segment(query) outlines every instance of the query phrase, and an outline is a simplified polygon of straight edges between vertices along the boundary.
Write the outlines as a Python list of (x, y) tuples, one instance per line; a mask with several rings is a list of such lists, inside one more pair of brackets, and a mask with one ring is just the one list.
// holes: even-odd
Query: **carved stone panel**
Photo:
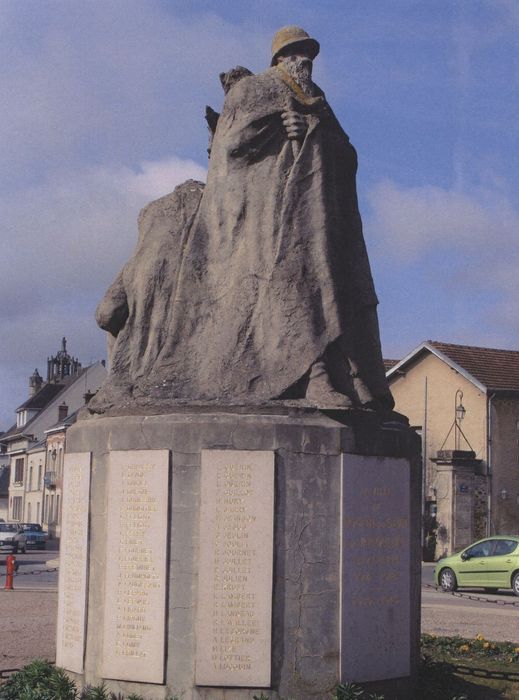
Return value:
[(274, 488), (274, 453), (269, 451), (219, 450), (202, 450), (199, 573), (196, 670), (197, 685), (255, 687), (268, 687), (271, 679), (271, 624), (272, 602)]
[(111, 451), (109, 458), (107, 514), (107, 541), (103, 644), (102, 677), (153, 683), (162, 683), (164, 679), (165, 645), (167, 536), (168, 528), (169, 450), (138, 450), (134, 451)]
[(342, 497), (341, 653), (341, 679), (363, 682), (409, 676), (411, 668), (410, 634), (411, 630), (411, 599), (410, 466), (406, 459), (345, 454), (343, 458)]
[(84, 662), (85, 630), (87, 597), (89, 507), (91, 470), (91, 452), (65, 454), (63, 478), (62, 523), (60, 549), (60, 559), (56, 656), (57, 664), (75, 673), (82, 673)]

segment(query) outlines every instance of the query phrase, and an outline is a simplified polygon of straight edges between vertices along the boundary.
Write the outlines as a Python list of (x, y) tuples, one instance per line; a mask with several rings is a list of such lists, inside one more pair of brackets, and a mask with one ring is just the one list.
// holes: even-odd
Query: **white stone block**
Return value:
[(197, 685), (220, 686), (269, 687), (271, 679), (271, 642), (274, 493), (274, 451), (218, 450), (202, 450), (199, 575), (197, 619), (196, 680)]
[(166, 580), (169, 480), (169, 450), (135, 450), (131, 451), (112, 451), (109, 456), (108, 473), (107, 528), (105, 591), (102, 668), (100, 675), (106, 678), (163, 684), (165, 662)]
[(83, 673), (84, 658), (88, 573), (88, 534), (91, 467), (91, 452), (65, 454), (63, 476), (62, 527), (61, 533), (56, 654), (56, 664), (76, 673)]
[(341, 680), (363, 682), (409, 676), (411, 669), (411, 598), (410, 465), (406, 459), (345, 454), (343, 458), (342, 489), (341, 602)]

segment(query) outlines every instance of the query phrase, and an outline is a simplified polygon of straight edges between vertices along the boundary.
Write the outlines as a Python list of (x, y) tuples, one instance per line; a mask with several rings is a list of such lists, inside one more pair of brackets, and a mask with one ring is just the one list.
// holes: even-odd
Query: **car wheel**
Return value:
[(519, 572), (516, 572), (513, 577), (512, 582), (512, 587), (513, 591), (516, 596), (519, 596)]
[(498, 588), (492, 587), (485, 587), (484, 590), (487, 594), (488, 593), (494, 594), (498, 592)]
[(24, 545), (20, 547), (20, 551), (23, 555), (24, 554), (26, 553), (26, 546), (24, 543)]
[(446, 568), (441, 571), (439, 579), (440, 585), (443, 591), (449, 592), (457, 590), (457, 580), (455, 574), (453, 570), (449, 568)]
[(18, 544), (14, 544), (12, 548), (12, 554), (14, 555), (18, 554)]

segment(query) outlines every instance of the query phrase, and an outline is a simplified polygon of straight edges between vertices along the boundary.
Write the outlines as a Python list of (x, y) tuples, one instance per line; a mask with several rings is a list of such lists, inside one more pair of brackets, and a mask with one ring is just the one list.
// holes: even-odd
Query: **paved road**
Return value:
[[(464, 589), (455, 595), (438, 591), (430, 587), (435, 564), (423, 564), (422, 569), (422, 632), (440, 635), (457, 635), (470, 638), (480, 633), (487, 639), (497, 641), (511, 641), (519, 644), (519, 598), (510, 591), (503, 590), (496, 594), (489, 594), (480, 589)], [(484, 600), (470, 600), (469, 595)]]
[[(52, 551), (18, 554), (19, 570), (14, 582), (15, 590), (10, 592), (4, 591), (5, 557), (0, 555), (0, 615), (3, 641), (9, 640), (8, 644), (3, 643), (0, 653), (0, 669), (20, 667), (37, 656), (54, 659), (58, 572), (48, 572), (36, 574), (28, 572), (45, 570), (47, 564), (51, 565), (58, 555)], [(486, 599), (476, 601), (437, 591), (431, 587), (434, 564), (424, 564), (422, 568), (422, 631), (439, 635), (458, 635), (471, 638), (480, 633), (490, 640), (512, 641), (519, 644), (519, 607), (502, 603), (519, 603), (519, 598), (513, 595), (511, 591), (503, 591), (497, 595), (486, 594), (480, 589), (463, 590), (465, 593)]]
[[(25, 554), (20, 554), (16, 555), (16, 560), (19, 565), (18, 571), (14, 580), (14, 585), (15, 589), (56, 591), (58, 583), (58, 571), (47, 571), (56, 567), (57, 561), (53, 565), (53, 560), (57, 560), (59, 553), (51, 550), (44, 551), (30, 551)], [(5, 566), (0, 566), (1, 585), (4, 586), (5, 580), (3, 576), (5, 573)], [(6, 557), (2, 556), (2, 564)]]

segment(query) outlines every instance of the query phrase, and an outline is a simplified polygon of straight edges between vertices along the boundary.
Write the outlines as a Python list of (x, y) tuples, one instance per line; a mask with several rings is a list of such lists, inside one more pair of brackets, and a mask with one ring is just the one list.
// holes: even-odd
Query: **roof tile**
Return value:
[(488, 389), (503, 390), (519, 390), (519, 351), (488, 348), (460, 345), (435, 341), (428, 341), (429, 344), (445, 355), (455, 363), (465, 370)]

